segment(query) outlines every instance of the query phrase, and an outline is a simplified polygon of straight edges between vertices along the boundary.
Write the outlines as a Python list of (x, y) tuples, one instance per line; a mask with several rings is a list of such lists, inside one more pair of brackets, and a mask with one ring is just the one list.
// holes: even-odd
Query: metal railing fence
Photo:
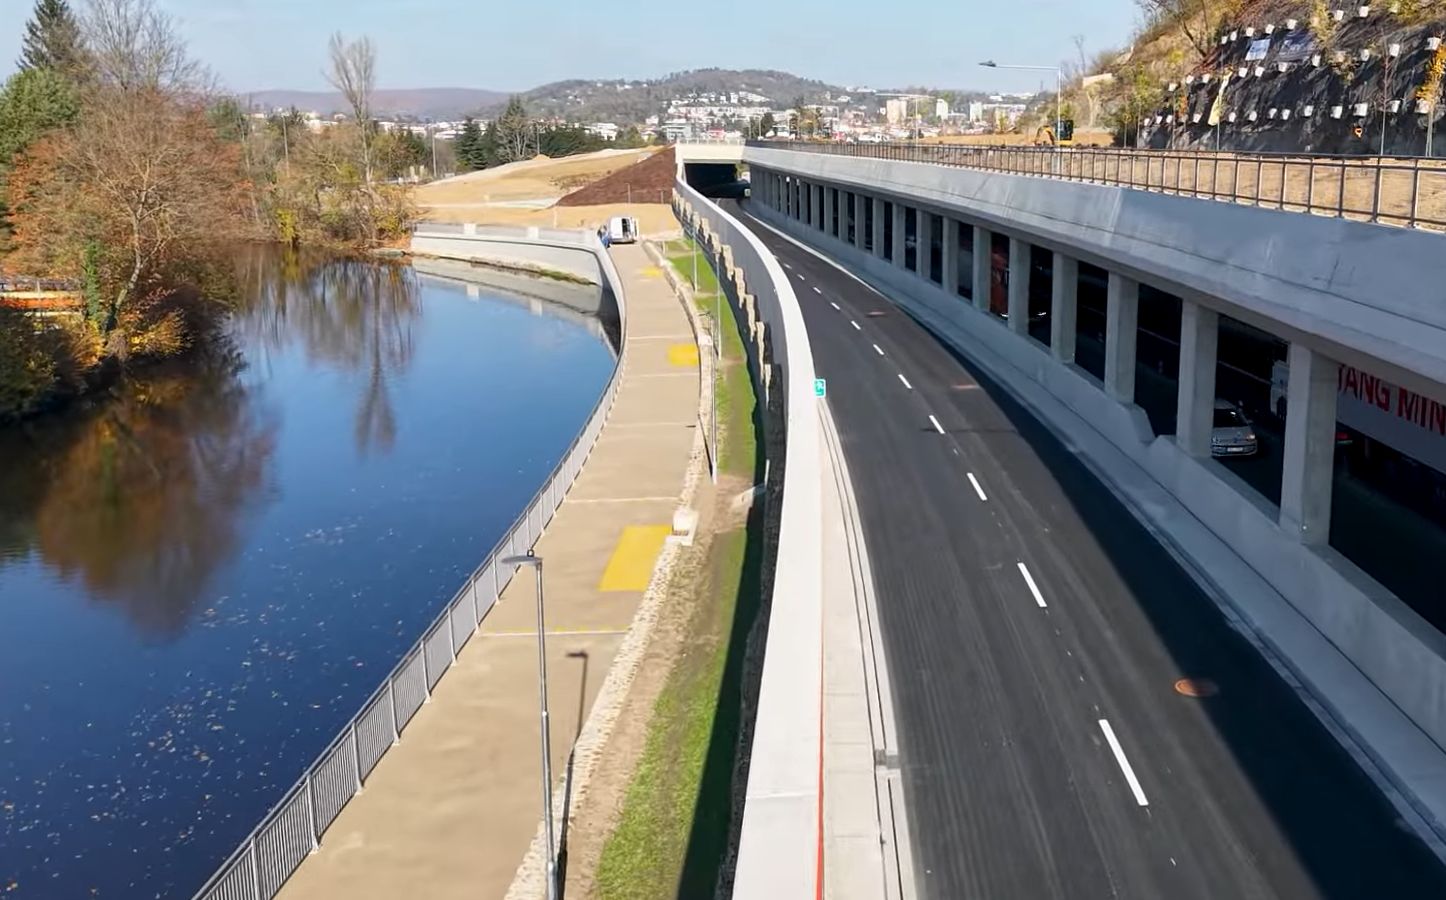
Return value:
[(1446, 160), (1413, 157), (1345, 156), (1193, 150), (1142, 150), (1083, 147), (976, 146), (904, 142), (882, 143), (837, 143), (754, 140), (747, 146), (855, 157), (907, 161), (1134, 188), (1175, 195), (1407, 227), (1446, 230)]
[[(196, 894), (196, 900), (270, 900), (310, 852), (317, 849), (323, 833), (362, 786), (382, 756), (400, 736), (509, 583), (517, 568), (499, 563), (504, 556), (527, 553), (548, 524), (584, 464), (611, 411), (621, 375), (620, 361), (585, 425), (522, 514), (361, 708), (289, 791)], [(609, 256), (587, 235), (572, 230), (558, 242), (596, 248), (606, 282), (612, 285), (626, 333), (626, 307), (619, 276)]]

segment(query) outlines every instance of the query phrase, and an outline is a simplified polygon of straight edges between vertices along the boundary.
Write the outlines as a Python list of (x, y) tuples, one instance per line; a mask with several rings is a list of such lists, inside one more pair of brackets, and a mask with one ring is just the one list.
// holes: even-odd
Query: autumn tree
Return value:
[(74, 73), (80, 69), (84, 53), (79, 22), (65, 0), (37, 0), (31, 21), (27, 22), (22, 44), (22, 52), (18, 65), (21, 70), (48, 69), (63, 73)]
[[(104, 299), (95, 326), (107, 337), (118, 330), (126, 341), (113, 343), (109, 350), (123, 356), (143, 331), (154, 325), (155, 302), (197, 286), (191, 276), (242, 230), (245, 198), (239, 152), (216, 135), (203, 108), (152, 89), (128, 91), (100, 87), (85, 101), (77, 124), (44, 137), (14, 171), (11, 181), (17, 255), (32, 270), (80, 280), (88, 268), (94, 269)], [(183, 324), (175, 318), (164, 328), (178, 330)]]
[(0, 92), (0, 228), (4, 228), (7, 173), (17, 157), (29, 145), (47, 131), (73, 121), (78, 112), (78, 100), (73, 85), (65, 76), (50, 68), (32, 68), (13, 75)]

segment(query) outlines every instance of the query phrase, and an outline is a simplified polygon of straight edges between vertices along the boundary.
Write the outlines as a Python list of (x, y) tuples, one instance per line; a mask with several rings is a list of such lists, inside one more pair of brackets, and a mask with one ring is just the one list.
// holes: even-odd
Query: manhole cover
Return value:
[(1209, 679), (1201, 678), (1183, 678), (1176, 681), (1174, 685), (1176, 692), (1187, 697), (1198, 698), (1212, 697), (1218, 693), (1218, 685)]

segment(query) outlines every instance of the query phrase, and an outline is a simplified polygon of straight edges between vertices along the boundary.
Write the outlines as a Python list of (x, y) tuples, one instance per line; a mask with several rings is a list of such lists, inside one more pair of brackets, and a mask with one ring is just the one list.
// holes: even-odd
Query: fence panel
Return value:
[(272, 898), (280, 887), (312, 849), (313, 843), (307, 794), (304, 789), (297, 789), (282, 806), (279, 812), (256, 837), (256, 846), (258, 866), (258, 879), (262, 897)]
[(364, 708), (356, 723), (356, 738), (358, 745), (361, 778), (365, 781), (379, 760), (391, 746), (395, 738), (389, 690), (383, 690), (374, 696), (370, 704)]
[(357, 788), (356, 757), (357, 746), (349, 733), (343, 740), (335, 744), (330, 754), (315, 766), (312, 776), (312, 796), (315, 809), (315, 822), (318, 833), (325, 830), (355, 793)]
[(403, 729), (427, 698), (427, 689), (423, 659), (423, 648), (419, 646), (413, 649), (406, 664), (398, 673), (393, 683), (394, 696), (396, 707), (396, 721), (398, 730)]
[(424, 640), (424, 650), (426, 658), (427, 689), (431, 691), (453, 660), (452, 638), (448, 624), (449, 615), (436, 622)]
[(213, 880), (209, 888), (204, 894), (202, 900), (259, 900), (256, 891), (254, 848), (248, 844), (242, 852), (232, 859)]

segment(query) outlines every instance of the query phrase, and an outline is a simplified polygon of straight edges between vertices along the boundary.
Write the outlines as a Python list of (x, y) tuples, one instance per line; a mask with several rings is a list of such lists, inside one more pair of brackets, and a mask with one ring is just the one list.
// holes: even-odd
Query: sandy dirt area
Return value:
[(540, 158), (458, 176), (418, 187), (415, 193), (417, 203), (424, 207), (434, 204), (478, 204), (560, 197), (576, 189), (637, 162), (654, 152), (656, 147), (638, 150), (608, 150), (558, 159)]

